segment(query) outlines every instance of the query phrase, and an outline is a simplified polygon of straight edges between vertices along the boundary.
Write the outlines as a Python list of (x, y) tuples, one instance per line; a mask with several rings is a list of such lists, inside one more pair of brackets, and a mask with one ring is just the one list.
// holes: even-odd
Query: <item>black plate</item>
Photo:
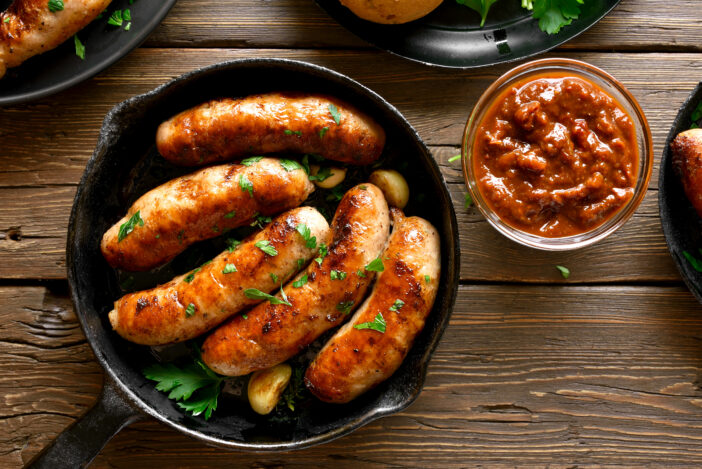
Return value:
[(427, 16), (413, 22), (402, 25), (381, 25), (360, 19), (337, 0), (315, 0), (318, 4), (334, 19), (354, 34), (377, 47), (405, 58), (429, 65), (464, 69), (480, 67), (526, 58), (549, 50), (582, 33), (602, 18), (618, 4), (620, 0), (587, 0), (581, 7), (581, 13), (578, 19), (555, 35), (548, 35), (539, 29), (538, 22), (531, 17), (531, 13), (522, 8), (520, 0), (503, 0), (493, 5), (489, 13), (484, 28), (479, 28), (480, 18), (476, 12), (451, 0), (446, 0), (435, 10)]
[[(116, 62), (142, 43), (148, 35), (163, 19), (177, 0), (138, 0), (130, 5), (128, 0), (113, 0), (101, 18), (95, 20), (78, 33), (79, 38), (86, 48), (85, 61), (75, 55), (75, 46), (72, 38), (53, 50), (31, 58), (18, 67), (9, 69), (4, 78), (0, 79), (0, 105), (22, 103), (62, 91), (92, 77)], [(129, 31), (107, 24), (108, 17), (115, 10), (131, 9), (132, 25)], [(0, 5), (4, 9), (11, 4), (11, 0), (0, 0)]]
[[(147, 414), (185, 433), (210, 443), (230, 448), (253, 450), (284, 450), (309, 446), (341, 436), (373, 420), (406, 408), (419, 394), (424, 382), (428, 361), (446, 326), (455, 299), (459, 275), (459, 250), (456, 218), (446, 186), (436, 163), (416, 132), (398, 111), (377, 94), (348, 78), (325, 68), (300, 62), (272, 59), (247, 59), (211, 66), (183, 76), (147, 94), (135, 97), (115, 106), (105, 119), (94, 155), (88, 163), (77, 193), (70, 220), (67, 250), (68, 277), (77, 314), (96, 357), (128, 402)], [(142, 375), (142, 368), (155, 360), (150, 348), (131, 344), (112, 332), (107, 316), (114, 300), (122, 295), (116, 274), (102, 258), (99, 247), (101, 236), (127, 209), (127, 204), (173, 171), (156, 152), (154, 141), (158, 123), (180, 111), (207, 100), (223, 96), (239, 96), (280, 89), (282, 85), (289, 90), (305, 90), (331, 94), (352, 103), (375, 118), (386, 130), (388, 143), (384, 152), (385, 165), (399, 167), (415, 190), (406, 213), (428, 218), (440, 231), (442, 272), (437, 300), (426, 326), (400, 369), (378, 388), (347, 405), (328, 405), (311, 398), (301, 404), (291, 420), (280, 422), (254, 414), (244, 400), (224, 396), (211, 420), (188, 416)], [(199, 261), (185, 260), (175, 270), (185, 271), (197, 265)], [(175, 262), (189, 257), (187, 250)]]
[(702, 82), (693, 91), (682, 106), (672, 126), (664, 147), (660, 168), (659, 181), (659, 208), (664, 235), (672, 258), (685, 283), (700, 303), (702, 303), (702, 273), (696, 271), (683, 255), (683, 251), (687, 251), (698, 259), (702, 257), (698, 249), (702, 248), (702, 221), (685, 195), (681, 180), (672, 168), (672, 153), (670, 149), (670, 144), (677, 134), (690, 128), (692, 123), (691, 117), (696, 107), (702, 100)]

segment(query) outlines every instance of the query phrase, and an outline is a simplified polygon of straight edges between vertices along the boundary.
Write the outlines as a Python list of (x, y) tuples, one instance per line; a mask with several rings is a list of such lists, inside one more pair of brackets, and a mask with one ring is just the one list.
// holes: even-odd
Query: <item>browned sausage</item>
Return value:
[[(194, 242), (219, 236), (223, 231), (249, 223), (257, 212), (263, 215), (272, 215), (300, 205), (314, 189), (303, 169), (297, 169), (289, 171), (282, 166), (279, 159), (264, 158), (248, 166), (231, 164), (210, 167), (170, 181), (150, 191), (138, 199), (130, 208), (125, 216), (105, 233), (101, 246), (103, 255), (111, 266), (132, 271), (148, 270), (170, 260)], [(131, 223), (132, 231), (125, 235), (130, 219), (134, 220), (138, 211), (141, 223)]]
[(341, 200), (332, 223), (333, 240), (327, 255), (314, 262), (294, 280), (300, 282), (306, 276), (307, 282), (298, 287), (291, 281), (283, 289), (290, 305), (263, 302), (247, 313), (247, 319), (242, 316), (235, 317), (215, 330), (205, 341), (202, 348), (202, 360), (217, 373), (233, 376), (243, 375), (278, 364), (297, 354), (328, 329), (339, 325), (361, 301), (375, 273), (364, 268), (380, 255), (388, 238), (389, 228), (388, 206), (380, 190), (370, 183), (351, 188)]
[(436, 296), (440, 274), (440, 243), (438, 233), (430, 223), (418, 217), (409, 217), (395, 227), (384, 255), (385, 270), (379, 274), (371, 295), (359, 308), (351, 320), (340, 329), (321, 350), (306, 372), (305, 381), (310, 391), (323, 401), (334, 403), (346, 403), (372, 388), (391, 376), (400, 366), (411, 347), (416, 336), (420, 333), (431, 310)]
[(684, 190), (686, 195), (701, 218), (702, 216), (702, 129), (696, 128), (679, 133), (671, 144), (671, 148), (673, 155), (673, 167), (681, 178)]
[(158, 150), (166, 159), (175, 164), (189, 166), (252, 155), (285, 152), (320, 154), (326, 158), (351, 164), (366, 165), (378, 159), (384, 147), (385, 134), (382, 128), (372, 119), (341, 100), (327, 96), (298, 93), (268, 93), (237, 99), (222, 99), (209, 102), (185, 111), (159, 125), (156, 139)]
[[(277, 217), (260, 232), (246, 240), (232, 252), (225, 251), (202, 267), (175, 278), (169, 283), (145, 291), (128, 294), (115, 302), (114, 310), (108, 315), (114, 329), (127, 340), (146, 345), (160, 345), (192, 339), (212, 328), (234, 314), (261, 301), (245, 296), (245, 289), (254, 288), (267, 293), (283, 284), (306, 264), (318, 250), (297, 231), (298, 226), (303, 225), (309, 229), (316, 242), (327, 243), (331, 241), (331, 230), (326, 220), (315, 208), (301, 207), (289, 211)], [(275, 251), (264, 252), (256, 243), (267, 242)]]
[(111, 0), (63, 0), (63, 9), (52, 12), (49, 8), (49, 0), (14, 0), (7, 10), (0, 14), (0, 79), (4, 76), (6, 68), (15, 67), (31, 57), (53, 49), (82, 29), (106, 9)]

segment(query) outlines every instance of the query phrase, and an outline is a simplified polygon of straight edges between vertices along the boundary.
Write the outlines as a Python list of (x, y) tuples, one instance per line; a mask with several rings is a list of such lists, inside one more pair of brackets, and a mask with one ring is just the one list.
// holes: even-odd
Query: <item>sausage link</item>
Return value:
[(333, 241), (326, 256), (314, 262), (294, 280), (301, 282), (306, 275), (308, 281), (297, 289), (291, 281), (283, 289), (290, 305), (262, 303), (247, 313), (247, 320), (241, 316), (235, 317), (215, 330), (205, 341), (202, 348), (202, 358), (207, 365), (218, 373), (231, 376), (243, 375), (278, 364), (297, 354), (327, 330), (342, 323), (356, 305), (360, 303), (374, 277), (374, 272), (364, 270), (366, 266), (380, 255), (388, 238), (389, 228), (389, 210), (382, 193), (376, 186), (365, 184), (350, 189), (341, 200), (332, 223)]
[[(210, 167), (170, 181), (150, 191), (138, 199), (129, 209), (127, 215), (109, 229), (102, 239), (101, 248), (103, 255), (111, 266), (132, 271), (142, 271), (151, 269), (170, 260), (195, 242), (215, 237), (227, 230), (249, 223), (256, 214), (272, 215), (300, 205), (314, 189), (303, 169), (287, 171), (276, 158), (264, 158), (249, 166), (230, 164)], [(132, 232), (119, 239), (120, 227), (128, 222), (138, 211), (143, 224), (135, 223)]]
[[(400, 366), (411, 347), (416, 336), (420, 333), (431, 310), (436, 296), (440, 274), (440, 243), (438, 233), (430, 223), (418, 217), (409, 217), (395, 227), (383, 257), (386, 261), (384, 271), (379, 274), (371, 295), (359, 308), (351, 320), (340, 329), (321, 350), (306, 372), (305, 382), (309, 390), (323, 401), (333, 403), (346, 403), (372, 388), (391, 376)], [(380, 313), (385, 323), (385, 332), (368, 329), (357, 329), (358, 324), (373, 323)]]
[(329, 159), (357, 165), (370, 164), (379, 158), (385, 144), (385, 134), (382, 128), (372, 119), (341, 100), (327, 96), (301, 93), (267, 93), (236, 99), (222, 99), (208, 102), (180, 113), (160, 125), (156, 135), (157, 148), (164, 158), (177, 165), (190, 166), (242, 157), (246, 155), (285, 152), (319, 154)]
[[(316, 253), (317, 249), (306, 246), (306, 241), (296, 229), (301, 224), (307, 226), (319, 242), (330, 242), (331, 230), (326, 220), (316, 209), (309, 207), (299, 207), (277, 217), (260, 232), (246, 240), (233, 252), (225, 251), (200, 268), (175, 278), (168, 283), (149, 290), (128, 294), (115, 302), (114, 310), (109, 313), (109, 318), (114, 330), (127, 340), (146, 345), (161, 345), (188, 340), (198, 336), (222, 322), (230, 316), (260, 301), (246, 297), (244, 291), (249, 288), (255, 288), (265, 292), (271, 291), (291, 277)], [(263, 252), (255, 243), (267, 240), (278, 253), (272, 256)]]

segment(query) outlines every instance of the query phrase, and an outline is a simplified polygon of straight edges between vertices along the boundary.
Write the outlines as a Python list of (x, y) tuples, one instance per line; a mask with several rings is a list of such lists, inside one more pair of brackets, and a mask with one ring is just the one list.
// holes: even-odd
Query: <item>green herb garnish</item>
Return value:
[(311, 229), (307, 225), (303, 224), (298, 224), (296, 228), (298, 232), (306, 242), (305, 246), (310, 249), (315, 249), (317, 246), (316, 237), (311, 235)]
[(430, 283), (431, 279), (429, 275), (425, 275), (424, 277), (425, 281), (427, 284)]
[(384, 266), (380, 256), (378, 257), (365, 266), (365, 270), (367, 271), (382, 272), (384, 271)]
[(323, 243), (319, 244), (319, 248), (318, 252), (319, 256), (313, 260), (316, 262), (321, 266), (323, 259), (327, 256), (328, 252), (328, 247)]
[(346, 272), (335, 270), (331, 270), (330, 275), (331, 280), (344, 280), (347, 276)]
[(382, 313), (378, 313), (372, 322), (361, 323), (354, 326), (355, 329), (369, 329), (377, 331), (385, 334), (386, 328), (386, 322), (383, 317)]
[(405, 304), (405, 302), (399, 299), (396, 299), (394, 303), (389, 309), (390, 311), (394, 311), (395, 312), (402, 308)]
[(340, 119), (341, 115), (338, 109), (335, 105), (330, 103), (328, 107), (330, 113), (335, 123), (338, 125), (340, 124)]
[(461, 155), (459, 154), (448, 159), (448, 162), (451, 163), (460, 159), (461, 157)]
[(193, 303), (189, 303), (185, 310), (185, 313), (187, 317), (191, 317), (195, 312), (195, 306)]
[(266, 254), (270, 255), (271, 256), (276, 256), (278, 253), (274, 246), (272, 246), (270, 242), (266, 240), (262, 240), (255, 243), (256, 248), (257, 247)]
[(236, 210), (234, 210), (224, 215), (224, 218), (229, 219), (230, 219), (236, 216)]
[(64, 4), (63, 0), (49, 0), (48, 3), (48, 8), (50, 12), (55, 12), (64, 10)]
[(327, 167), (324, 167), (319, 170), (316, 175), (310, 175), (309, 178), (312, 181), (316, 180), (317, 181), (321, 182), (325, 180), (331, 176), (332, 174), (331, 169)]
[(288, 172), (293, 171), (299, 169), (304, 169), (300, 163), (294, 160), (281, 158), (279, 161), (282, 167)]
[(243, 174), (239, 176), (239, 183), (240, 187), (244, 192), (248, 192), (251, 198), (253, 198), (253, 185), (251, 181), (246, 177), (247, 176)]
[[(702, 262), (686, 251), (683, 251), (683, 255), (691, 265), (697, 272), (702, 272)], [(702, 254), (702, 249), (701, 252)]]
[(336, 305), (336, 309), (341, 312), (345, 315), (349, 314), (353, 305), (354, 305), (354, 301), (346, 301), (340, 303)]
[(285, 135), (292, 135), (294, 134), (301, 138), (302, 135), (302, 131), (294, 131), (287, 129), (285, 129), (284, 132)]
[(272, 273), (269, 274), (271, 278), (274, 283), (278, 283), (278, 276), (276, 274)]
[(223, 274), (227, 274), (237, 272), (237, 269), (235, 265), (231, 263), (227, 263), (222, 271)]
[(329, 127), (324, 126), (318, 133), (319, 137), (322, 138), (325, 136), (329, 129)]
[(359, 268), (356, 273), (358, 277), (365, 278), (367, 277), (365, 273), (361, 270)]
[(226, 241), (227, 245), (228, 245), (227, 249), (231, 254), (241, 243), (241, 242), (233, 238), (228, 238)]
[(74, 35), (74, 39), (75, 53), (81, 60), (85, 60), (86, 52), (85, 46), (84, 46), (77, 35)]
[(118, 236), (118, 242), (120, 242), (128, 235), (133, 231), (136, 225), (144, 226), (144, 222), (140, 215), (140, 210), (131, 216), (129, 220), (121, 225), (119, 229)]
[(292, 285), (295, 288), (300, 288), (306, 284), (308, 280), (308, 276), (309, 275), (305, 274), (300, 279), (293, 282)]
[(263, 156), (254, 156), (242, 160), (240, 163), (245, 166), (250, 166), (255, 163), (258, 162), (263, 159)]
[(271, 222), (272, 221), (271, 217), (264, 216), (257, 212), (254, 215), (254, 221), (249, 225), (252, 227), (256, 226), (259, 228), (263, 228), (264, 225)]
[(566, 267), (559, 265), (555, 265), (556, 269), (559, 270), (559, 271), (564, 279), (568, 279), (570, 275), (570, 270)]
[(122, 26), (123, 22), (122, 10), (115, 10), (111, 15), (107, 22), (109, 25), (118, 26)]
[(466, 193), (465, 195), (465, 199), (464, 208), (467, 209), (473, 204), (473, 202), (472, 198), (469, 193)]
[(288, 301), (280, 299), (272, 295), (266, 293), (254, 288), (245, 289), (244, 293), (247, 298), (258, 300), (268, 300), (272, 305), (283, 304), (288, 306), (292, 306)]

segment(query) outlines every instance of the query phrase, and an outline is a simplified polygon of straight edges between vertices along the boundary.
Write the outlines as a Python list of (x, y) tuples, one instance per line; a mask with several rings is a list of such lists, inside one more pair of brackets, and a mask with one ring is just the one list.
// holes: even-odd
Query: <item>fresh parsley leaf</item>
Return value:
[(296, 228), (298, 232), (306, 242), (305, 246), (309, 249), (315, 249), (317, 246), (316, 237), (311, 235), (311, 229), (307, 225), (303, 224), (298, 224)]
[(272, 246), (270, 242), (266, 240), (262, 240), (255, 243), (256, 248), (257, 247), (266, 254), (270, 255), (271, 256), (276, 256), (278, 253), (274, 246)]
[(239, 177), (239, 183), (240, 187), (244, 192), (248, 192), (251, 198), (253, 198), (253, 185), (251, 181), (243, 174), (242, 173)]
[(294, 160), (281, 158), (279, 161), (282, 167), (288, 172), (293, 171), (299, 169), (304, 169), (300, 163)]
[(129, 31), (131, 29), (131, 25), (132, 25), (131, 21), (127, 23), (124, 28), (125, 31)]
[(335, 270), (331, 270), (330, 275), (331, 280), (344, 280), (347, 276), (346, 272)]
[(354, 328), (359, 330), (364, 329), (369, 329), (377, 331), (385, 334), (386, 328), (386, 322), (382, 315), (382, 313), (378, 313), (372, 322), (367, 322), (354, 325)]
[(128, 235), (133, 231), (136, 225), (144, 226), (144, 222), (140, 215), (140, 210), (131, 216), (129, 220), (121, 225), (119, 229), (118, 236), (118, 243), (120, 242)]
[(292, 306), (289, 302), (288, 298), (283, 289), (282, 283), (280, 286), (280, 294), (282, 298), (286, 305), (291, 306)]
[(272, 295), (266, 293), (254, 288), (245, 289), (244, 293), (247, 298), (258, 300), (268, 300), (272, 305), (280, 304), (284, 304), (288, 306), (292, 306), (288, 301), (280, 299)]
[(10, 17), (6, 17), (3, 21), (5, 23), (9, 23), (11, 19)]
[(384, 271), (384, 266), (381, 258), (379, 257), (378, 257), (365, 266), (365, 270), (367, 271), (382, 272)]
[(295, 412), (295, 402), (303, 397), (303, 392), (305, 388), (303, 379), (304, 377), (304, 369), (300, 368), (294, 368), (290, 382), (283, 393), (279, 402), (286, 405), (291, 411)]
[(480, 26), (483, 27), (489, 10), (493, 3), (494, 3), (498, 0), (456, 0), (458, 3), (468, 7), (479, 13), (481, 17), (481, 21)]
[(424, 277), (425, 281), (427, 284), (431, 282), (431, 279), (429, 275), (425, 275)]
[(338, 109), (335, 105), (330, 103), (328, 107), (330, 113), (335, 123), (339, 126), (340, 122), (341, 115)]
[(241, 315), (245, 320), (249, 318), (248, 317), (246, 314), (241, 314)]
[(317, 181), (321, 182), (325, 180), (331, 176), (332, 172), (330, 168), (326, 167), (324, 167), (319, 170), (316, 175), (310, 175), (309, 178), (312, 181), (316, 180)]
[(697, 272), (702, 272), (702, 262), (686, 251), (683, 251), (683, 255), (691, 265)]
[(82, 60), (85, 60), (86, 52), (85, 46), (84, 46), (77, 35), (74, 35), (75, 54)]
[(367, 186), (365, 185), (360, 185), (359, 188), (361, 190), (367, 190)]
[(240, 163), (245, 166), (250, 166), (255, 163), (258, 162), (263, 159), (263, 156), (254, 156), (242, 160)]
[(168, 398), (176, 400), (186, 400), (192, 397), (193, 393), (199, 389), (210, 386), (220, 384), (223, 380), (199, 362), (190, 364), (180, 368), (172, 364), (156, 364), (146, 367), (142, 372), (147, 379), (158, 382), (155, 387), (158, 391), (169, 392)]
[(227, 263), (222, 271), (223, 274), (227, 274), (237, 272), (236, 266), (235, 265), (231, 263)]
[(337, 185), (330, 190), (331, 194), (326, 197), (326, 200), (332, 202), (337, 202), (341, 200), (342, 199), (345, 192), (341, 187), (341, 185)]
[(186, 411), (191, 412), (193, 416), (197, 416), (203, 413), (206, 420), (208, 420), (211, 416), (213, 411), (217, 409), (218, 398), (220, 391), (220, 385), (216, 384), (205, 388), (197, 392), (196, 396), (186, 401), (178, 402), (177, 405)]
[(274, 283), (278, 283), (278, 276), (276, 274), (272, 273), (269, 274), (271, 278)]
[(323, 260), (326, 256), (328, 253), (328, 247), (323, 243), (319, 244), (319, 248), (318, 252), (319, 256), (313, 260), (316, 262), (321, 266)]
[(230, 219), (236, 216), (236, 210), (234, 210), (224, 215), (224, 218), (229, 219)]
[(354, 301), (349, 300), (351, 301), (348, 301), (342, 302), (336, 305), (336, 309), (341, 312), (345, 315), (349, 314), (353, 305), (354, 305)]
[(556, 269), (559, 270), (559, 271), (564, 279), (568, 279), (570, 275), (570, 270), (566, 267), (559, 265), (555, 265)]
[(190, 317), (194, 315), (195, 311), (195, 306), (193, 303), (189, 303), (185, 310), (185, 313), (187, 317)]
[(522, 3), (527, 9), (533, 9), (533, 17), (539, 20), (539, 28), (543, 31), (549, 34), (557, 34), (563, 26), (567, 26), (580, 15), (580, 7), (584, 2), (584, 0), (523, 0)]
[(359, 268), (356, 273), (358, 277), (365, 278), (367, 277), (365, 273), (361, 270)]
[(302, 268), (305, 262), (305, 260), (303, 259), (297, 259), (297, 268), (298, 270)]
[(461, 154), (458, 154), (448, 159), (448, 162), (451, 163), (460, 159), (461, 158)]
[(322, 138), (325, 136), (329, 129), (329, 127), (324, 126), (318, 133), (319, 137)]
[(228, 238), (226, 241), (227, 245), (228, 245), (227, 249), (231, 254), (241, 243), (241, 242), (233, 238)]
[(116, 26), (122, 26), (123, 22), (122, 10), (115, 10), (111, 15), (107, 22), (108, 24)]
[(257, 212), (254, 215), (254, 221), (249, 225), (253, 227), (256, 226), (259, 228), (263, 228), (266, 224), (271, 222), (273, 218), (265, 216), (264, 216)]
[(467, 209), (473, 204), (473, 202), (472, 198), (469, 193), (466, 193), (465, 196), (465, 201), (464, 208)]
[(201, 269), (203, 268), (199, 267), (195, 269), (192, 272), (184, 278), (184, 281), (188, 283), (190, 283), (194, 280), (195, 274), (196, 274), (201, 271)]
[(405, 302), (399, 299), (396, 299), (394, 303), (389, 309), (390, 311), (394, 311), (395, 312), (402, 308), (405, 304)]
[(309, 275), (305, 274), (298, 280), (293, 282), (292, 285), (295, 288), (300, 288), (306, 284), (308, 280), (308, 276)]
[(122, 13), (123, 20), (126, 21), (131, 21), (131, 13), (130, 9), (124, 9)]
[(294, 131), (287, 129), (285, 129), (284, 132), (285, 135), (292, 135), (294, 134), (301, 138), (302, 135), (302, 131)]
[(50, 12), (55, 12), (64, 10), (64, 4), (63, 0), (49, 0), (48, 3), (48, 8)]

